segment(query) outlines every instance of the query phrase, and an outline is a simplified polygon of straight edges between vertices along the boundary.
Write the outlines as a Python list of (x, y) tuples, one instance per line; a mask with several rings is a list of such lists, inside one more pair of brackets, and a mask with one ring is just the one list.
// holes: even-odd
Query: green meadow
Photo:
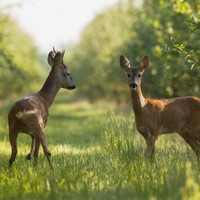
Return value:
[(11, 103), (1, 106), (0, 121), (0, 200), (20, 199), (33, 200), (31, 199), (54, 200), (68, 199), (83, 200), (104, 200), (149, 199), (153, 200), (160, 199), (187, 199), (196, 200), (200, 199), (200, 167), (196, 162), (196, 158), (193, 152), (177, 134), (165, 135), (159, 138), (156, 145), (156, 154), (154, 160), (147, 162), (142, 161), (145, 148), (144, 138), (135, 130), (134, 119), (130, 102), (120, 105), (105, 102), (91, 103), (74, 97), (68, 98), (66, 93), (60, 92), (51, 108), (46, 131), (47, 142), (52, 155), (52, 160), (54, 168), (54, 174), (51, 170), (41, 148), (38, 165), (34, 166), (33, 160), (26, 161), (25, 157), (29, 150), (31, 141), (30, 136), (21, 133), (18, 138), (18, 155), (14, 163), (12, 168), (8, 168), (8, 161), (10, 154), (10, 145), (8, 141), (7, 113)]

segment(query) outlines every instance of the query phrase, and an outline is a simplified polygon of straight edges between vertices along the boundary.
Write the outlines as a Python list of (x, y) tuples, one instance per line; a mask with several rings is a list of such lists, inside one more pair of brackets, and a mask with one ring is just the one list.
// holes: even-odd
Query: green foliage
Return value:
[(131, 12), (128, 16), (128, 13), (133, 9), (127, 5), (119, 4), (118, 6), (110, 9), (106, 12), (98, 15), (85, 29), (82, 35), (80, 43), (72, 49), (71, 56), (70, 55), (68, 61), (72, 66), (75, 77), (78, 87), (77, 86), (78, 93), (89, 98), (96, 98), (101, 97), (105, 98), (113, 96), (118, 95), (123, 88), (119, 83), (118, 85), (118, 80), (121, 79), (121, 73), (118, 69), (120, 52), (119, 50), (133, 35), (128, 30), (133, 26)]
[[(77, 93), (92, 100), (96, 100), (101, 98), (118, 101), (123, 101), (131, 98), (127, 94), (129, 89), (126, 83), (126, 78), (119, 66), (119, 57), (122, 53), (127, 56), (133, 65), (137, 65), (141, 57), (148, 53), (151, 59), (150, 66), (146, 71), (143, 78), (142, 85), (145, 97), (166, 97), (186, 95), (194, 95), (199, 96), (200, 91), (199, 56), (199, 48), (200, 44), (198, 36), (199, 30), (199, 10), (200, 5), (198, 0), (172, 0), (168, 1), (158, 0), (144, 0), (142, 7), (136, 7), (132, 1), (128, 0), (121, 0), (115, 6), (100, 14), (86, 27), (81, 36), (80, 42), (70, 49), (67, 55), (67, 62), (73, 68), (72, 72), (77, 85)], [(37, 51), (31, 40), (17, 25), (9, 16), (1, 12), (0, 19), (0, 100), (15, 93), (22, 93), (26, 90), (30, 92), (40, 78), (41, 71), (39, 70), (40, 62), (38, 58)], [(30, 83), (24, 87), (24, 83), (28, 81)]]
[[(16, 23), (16, 22), (11, 19), (11, 17), (4, 13), (1, 7), (0, 22), (0, 99), (5, 99), (13, 94), (25, 92), (32, 90), (41, 78), (43, 74), (41, 69), (40, 71), (40, 64), (37, 59), (38, 59), (37, 49), (33, 44), (31, 38), (20, 29)], [(24, 84), (25, 82), (30, 84)]]
[(172, 41), (172, 47), (167, 47), (167, 51), (172, 52), (178, 53), (183, 55), (184, 57), (185, 55), (185, 59), (189, 65), (190, 65), (192, 70), (193, 70), (194, 67), (200, 69), (200, 58), (193, 49), (191, 50), (187, 50), (187, 49), (186, 45), (182, 43), (181, 44), (175, 43), (177, 42)]
[[(178, 44), (184, 43), (185, 47), (184, 51), (197, 56), (198, 59), (200, 45), (197, 32), (199, 26), (199, 22), (191, 19), (191, 15), (196, 16), (199, 14), (199, 0), (192, 1), (172, 0), (168, 1), (158, 0), (144, 0), (142, 7), (137, 7), (130, 1), (122, 0), (114, 7), (97, 16), (85, 29), (81, 36), (80, 42), (75, 47), (71, 49), (70, 55), (68, 59), (70, 64), (75, 68), (74, 74), (77, 75), (76, 79), (78, 87), (77, 93), (92, 99), (106, 98), (119, 101), (129, 98), (127, 94), (128, 90), (126, 83), (126, 78), (121, 70), (119, 66), (119, 57), (122, 53), (129, 58), (133, 66), (138, 64), (138, 62), (143, 55), (149, 54), (151, 61), (150, 66), (146, 71), (144, 75), (142, 85), (145, 96), (158, 97), (165, 97), (185, 95), (199, 95), (200, 90), (199, 85), (200, 85), (199, 68), (194, 68), (199, 60), (195, 61), (195, 65), (191, 67), (191, 59), (186, 58), (177, 52), (173, 51), (166, 51), (166, 44), (171, 44), (171, 37), (175, 38)], [(188, 18), (193, 27), (193, 33), (187, 23)]]
[(193, 17), (190, 19), (186, 21), (191, 25), (189, 26), (193, 27), (192, 32), (196, 31), (196, 30), (200, 29), (200, 21), (196, 19)]
[[(150, 27), (154, 26), (154, 31), (148, 34), (154, 37), (149, 37), (149, 40), (155, 42), (155, 46), (152, 42), (150, 51), (153, 56), (153, 60), (151, 73), (153, 72), (152, 70), (158, 71), (157, 76), (152, 77), (151, 79), (156, 80), (158, 86), (165, 90), (160, 90), (153, 84), (152, 84), (155, 89), (149, 88), (149, 91), (154, 93), (160, 96), (168, 97), (170, 96), (193, 95), (199, 95), (199, 74), (197, 70), (192, 70), (189, 64), (185, 61), (184, 57), (174, 52), (170, 54), (164, 50), (164, 45), (170, 43), (171, 38), (175, 37), (177, 41), (187, 41), (194, 40), (195, 35), (192, 35), (190, 29), (186, 23), (186, 20), (193, 11), (192, 5), (197, 6), (197, 4), (190, 4), (189, 2), (181, 1), (177, 0), (177, 1), (172, 0), (167, 2), (165, 1), (157, 1), (157, 5), (155, 1), (148, 1), (149, 6), (147, 6), (147, 10), (145, 12), (147, 16), (151, 16), (151, 20)], [(189, 44), (199, 46), (200, 44), (195, 40), (195, 42)], [(157, 10), (162, 10), (162, 14), (155, 11)], [(148, 13), (152, 12), (153, 14)]]
[(143, 156), (145, 145), (144, 139), (135, 131), (131, 112), (129, 106), (116, 107), (110, 104), (100, 103), (90, 104), (84, 101), (75, 102), (73, 98), (68, 100), (64, 92), (57, 97), (55, 103), (50, 111), (50, 115), (46, 131), (48, 145), (51, 151), (55, 173), (53, 175), (41, 148), (38, 165), (34, 166), (32, 161), (26, 161), (25, 157), (30, 147), (30, 136), (23, 134), (19, 134), (18, 141), (19, 153), (12, 169), (8, 169), (8, 161), (10, 154), (10, 146), (8, 142), (7, 132), (5, 124), (5, 115), (7, 108), (2, 109), (0, 116), (1, 121), (0, 142), (1, 149), (0, 154), (0, 200), (21, 199), (46, 199), (50, 200), (57, 199), (83, 199), (107, 200), (114, 199), (118, 200), (125, 199), (200, 199), (200, 180), (199, 167), (196, 163), (196, 158), (194, 153), (178, 135), (164, 135), (159, 138), (156, 147), (156, 158), (151, 162), (143, 162)]
[[(190, 66), (192, 70), (195, 66), (195, 68), (200, 69), (200, 58), (199, 54), (200, 52), (198, 46), (196, 48), (192, 47), (190, 47), (191, 43), (190, 41), (188, 44), (180, 43), (180, 44), (175, 41), (172, 40), (172, 45), (166, 48), (168, 52), (173, 52), (181, 54), (181, 55), (185, 56), (185, 59)], [(193, 27), (191, 32), (198, 31), (196, 30), (200, 29), (200, 22), (199, 22), (193, 17), (190, 19), (186, 20), (187, 23), (192, 27)]]

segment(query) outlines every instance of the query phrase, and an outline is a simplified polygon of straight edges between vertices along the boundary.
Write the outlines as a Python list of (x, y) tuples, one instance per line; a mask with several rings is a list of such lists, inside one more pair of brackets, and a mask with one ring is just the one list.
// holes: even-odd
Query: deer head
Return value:
[(149, 62), (149, 57), (147, 55), (142, 58), (138, 66), (139, 67), (131, 67), (129, 60), (124, 56), (122, 54), (120, 57), (120, 65), (123, 70), (124, 70), (128, 77), (128, 83), (131, 89), (131, 90), (135, 91), (140, 87), (141, 83), (141, 78), (144, 71), (148, 66)]
[(65, 51), (60, 52), (55, 51), (54, 47), (52, 52), (51, 50), (48, 55), (48, 59), (47, 59), (49, 64), (52, 68), (52, 72), (55, 74), (56, 78), (57, 79), (59, 84), (60, 84), (61, 88), (71, 89), (75, 89), (76, 86), (75, 85), (69, 71), (68, 72), (67, 65), (64, 64), (63, 59)]

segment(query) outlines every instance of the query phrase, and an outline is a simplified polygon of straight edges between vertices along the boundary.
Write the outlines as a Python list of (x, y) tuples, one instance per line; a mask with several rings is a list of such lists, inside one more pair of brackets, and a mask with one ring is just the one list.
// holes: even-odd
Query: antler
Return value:
[(55, 58), (57, 54), (61, 55), (63, 57), (65, 53), (65, 50), (61, 51), (63, 52), (56, 51), (54, 45), (53, 47), (53, 51), (51, 51), (51, 55), (53, 59)]
[(56, 55), (57, 51), (56, 51), (54, 46), (53, 45), (53, 49), (54, 57)]

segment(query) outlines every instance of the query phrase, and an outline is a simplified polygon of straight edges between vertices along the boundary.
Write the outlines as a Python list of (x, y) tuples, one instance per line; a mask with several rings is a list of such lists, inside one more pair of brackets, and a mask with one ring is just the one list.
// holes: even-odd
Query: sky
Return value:
[[(86, 25), (88, 25), (96, 15), (102, 12), (112, 6), (116, 4), (119, 0), (0, 0), (0, 4), (3, 5), (5, 11), (9, 13), (19, 25), (21, 27), (30, 35), (39, 50), (44, 53), (48, 51), (54, 46), (59, 49), (65, 45), (67, 46), (78, 42), (81, 33)], [(16, 4), (16, 6), (8, 6), (8, 4)]]

